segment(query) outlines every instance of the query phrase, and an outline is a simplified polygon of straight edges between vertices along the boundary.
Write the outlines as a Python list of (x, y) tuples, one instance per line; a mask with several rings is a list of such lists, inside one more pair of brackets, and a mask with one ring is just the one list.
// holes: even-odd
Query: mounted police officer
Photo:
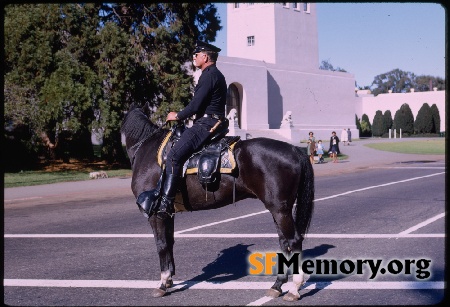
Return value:
[(193, 125), (182, 133), (179, 141), (172, 147), (167, 156), (165, 170), (164, 182), (162, 188), (157, 215), (158, 218), (163, 219), (174, 216), (174, 201), (177, 189), (177, 184), (179, 180), (184, 162), (203, 145), (206, 141), (212, 137), (217, 126), (223, 121), (225, 114), (227, 87), (225, 78), (216, 66), (218, 54), (222, 49), (207, 43), (198, 41), (193, 52), (193, 63), (197, 68), (201, 69), (202, 73), (195, 88), (193, 99), (184, 109), (179, 112), (170, 112), (167, 116), (166, 121), (184, 120), (194, 115), (196, 115)]

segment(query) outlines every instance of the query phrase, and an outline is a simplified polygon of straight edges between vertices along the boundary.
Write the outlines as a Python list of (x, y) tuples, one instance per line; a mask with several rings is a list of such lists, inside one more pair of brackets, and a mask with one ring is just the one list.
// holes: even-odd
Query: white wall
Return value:
[(430, 107), (434, 104), (438, 107), (441, 122), (440, 129), (441, 131), (445, 131), (446, 112), (445, 105), (445, 91), (428, 91), (426, 92), (393, 93), (384, 94), (380, 94), (375, 97), (372, 95), (363, 95), (356, 98), (356, 113), (360, 119), (364, 113), (367, 115), (372, 125), (376, 111), (380, 110), (384, 113), (385, 111), (390, 110), (393, 120), (397, 110), (406, 102), (409, 106), (415, 119), (416, 119), (418, 112), (424, 103), (428, 103)]

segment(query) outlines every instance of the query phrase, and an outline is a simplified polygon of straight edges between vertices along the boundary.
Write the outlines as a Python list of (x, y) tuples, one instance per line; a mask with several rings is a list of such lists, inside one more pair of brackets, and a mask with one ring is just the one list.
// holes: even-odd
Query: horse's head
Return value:
[(150, 110), (147, 104), (142, 107), (138, 106), (134, 104), (131, 104), (128, 110), (123, 119), (121, 127), (121, 133), (123, 133), (125, 137), (127, 147), (132, 146), (137, 143), (154, 135), (157, 131), (161, 130), (157, 125), (153, 124), (149, 118), (149, 114)]

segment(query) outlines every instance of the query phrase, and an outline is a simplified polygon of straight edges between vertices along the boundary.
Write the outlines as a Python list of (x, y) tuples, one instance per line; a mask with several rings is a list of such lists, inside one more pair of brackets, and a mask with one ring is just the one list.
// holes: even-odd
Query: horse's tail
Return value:
[(294, 220), (299, 234), (305, 235), (307, 233), (311, 220), (313, 212), (314, 206), (314, 195), (315, 191), (314, 182), (314, 172), (312, 164), (310, 162), (309, 157), (302, 152), (300, 148), (296, 148), (300, 158), (301, 175), (300, 180), (297, 191), (297, 204), (294, 209)]

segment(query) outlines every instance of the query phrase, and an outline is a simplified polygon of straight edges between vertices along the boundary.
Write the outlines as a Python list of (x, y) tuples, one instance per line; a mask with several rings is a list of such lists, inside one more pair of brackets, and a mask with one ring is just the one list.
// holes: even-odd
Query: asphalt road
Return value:
[[(278, 241), (271, 216), (259, 200), (245, 200), (221, 209), (177, 214), (176, 219), (175, 259), (176, 263), (175, 287), (163, 298), (152, 298), (150, 289), (159, 283), (159, 263), (150, 226), (138, 210), (130, 188), (130, 179), (109, 178), (82, 183), (68, 183), (26, 188), (5, 189), (4, 212), (4, 304), (19, 306), (128, 306), (170, 305), (174, 306), (217, 305), (428, 305), (439, 303), (444, 297), (445, 237), (445, 164), (443, 160), (425, 160), (418, 158), (362, 168), (357, 171), (346, 171), (348, 167), (332, 165), (317, 165), (315, 210), (309, 233), (304, 243), (304, 258), (335, 260), (339, 263), (366, 259), (381, 260), (386, 272), (371, 279), (372, 274), (367, 265), (362, 274), (313, 274), (300, 292), (301, 300), (293, 303), (284, 302), (282, 298), (270, 299), (264, 296), (265, 291), (275, 280), (275, 276), (253, 276), (248, 274), (247, 255), (259, 251), (277, 251)], [(430, 273), (429, 278), (421, 279), (416, 276), (420, 259), (431, 264), (421, 272)], [(405, 273), (408, 260), (411, 270)], [(339, 166), (345, 171), (335, 172)], [(357, 162), (349, 158), (348, 164)]]

